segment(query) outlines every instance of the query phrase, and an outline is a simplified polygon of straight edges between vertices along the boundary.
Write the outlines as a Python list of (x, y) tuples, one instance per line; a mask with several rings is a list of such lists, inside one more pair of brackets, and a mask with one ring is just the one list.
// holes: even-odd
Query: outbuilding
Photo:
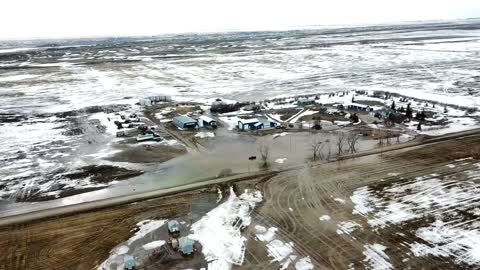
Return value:
[(303, 98), (299, 98), (297, 101), (297, 105), (302, 106), (315, 104), (315, 99)]
[(275, 128), (280, 125), (279, 124), (279, 123), (275, 121), (273, 121), (269, 119), (260, 119), (260, 121), (263, 125), (263, 128)]
[(128, 255), (127, 254), (124, 258), (124, 267), (122, 267), (126, 270), (133, 270), (135, 267), (135, 261), (133, 257), (134, 256)]
[(194, 241), (191, 239), (185, 236), (178, 239), (179, 245), (179, 251), (184, 255), (189, 255), (193, 253), (194, 249)]
[(179, 115), (181, 116), (174, 117), (172, 120), (173, 123), (180, 129), (188, 129), (197, 128), (198, 126), (198, 122), (195, 120), (186, 115)]
[(174, 220), (169, 220), (171, 221), (168, 221), (167, 225), (169, 233), (173, 234), (176, 233), (180, 232), (180, 225), (178, 221)]
[(210, 117), (202, 115), (198, 119), (198, 126), (201, 127), (211, 127), (216, 128), (217, 126), (217, 121)]
[(251, 129), (249, 130), (263, 128), (263, 123), (261, 123), (258, 119), (254, 118), (250, 118), (252, 119), (240, 119), (238, 122), (238, 129), (242, 130)]

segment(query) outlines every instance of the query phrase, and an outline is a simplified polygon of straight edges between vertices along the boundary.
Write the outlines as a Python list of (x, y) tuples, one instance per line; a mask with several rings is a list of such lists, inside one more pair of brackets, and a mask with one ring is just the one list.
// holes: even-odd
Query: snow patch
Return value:
[(345, 221), (338, 224), (337, 234), (350, 234), (354, 231), (359, 228), (361, 228), (361, 225), (355, 222), (351, 221)]
[(157, 248), (163, 246), (166, 242), (163, 240), (156, 240), (158, 241), (153, 241), (142, 246), (145, 250), (149, 250)]
[(321, 215), (323, 216), (319, 217), (319, 220), (322, 221), (327, 221), (331, 220), (331, 217), (328, 215)]
[(246, 239), (241, 234), (240, 228), (250, 225), (251, 221), (250, 214), (256, 204), (262, 201), (262, 196), (259, 190), (251, 192), (247, 190), (241, 196), (236, 196), (232, 189), (230, 195), (226, 201), (209, 212), (198, 221), (191, 226), (191, 233), (188, 238), (199, 241), (202, 246), (202, 252), (209, 263), (207, 269), (231, 269), (232, 265), (240, 265), (243, 263), (245, 251), (245, 243)]
[(366, 257), (364, 261), (368, 263), (373, 270), (386, 270), (393, 269), (393, 265), (389, 262), (389, 258), (384, 252), (386, 248), (385, 246), (376, 243), (376, 244), (369, 245), (365, 245), (366, 250), (363, 253)]
[(195, 134), (195, 137), (204, 138), (214, 138), (215, 136), (216, 135), (212, 132), (197, 132), (199, 133)]
[(310, 257), (307, 256), (299, 260), (295, 263), (295, 269), (298, 270), (312, 270), (314, 267), (311, 261)]

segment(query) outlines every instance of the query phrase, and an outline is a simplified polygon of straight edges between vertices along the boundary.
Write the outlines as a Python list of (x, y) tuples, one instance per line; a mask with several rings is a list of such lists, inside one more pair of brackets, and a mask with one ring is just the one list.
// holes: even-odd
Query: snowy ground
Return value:
[[(412, 255), (420, 257), (433, 255), (439, 257), (454, 258), (455, 262), (473, 267), (480, 265), (480, 254), (477, 249), (480, 245), (479, 218), (480, 196), (478, 192), (480, 176), (480, 162), (469, 159), (464, 159), (445, 165), (446, 168), (455, 169), (457, 173), (440, 174), (435, 173), (411, 179), (379, 189), (375, 189), (368, 187), (359, 188), (353, 193), (351, 200), (354, 205), (353, 214), (364, 216), (371, 230), (382, 230), (389, 227), (400, 227), (423, 220), (430, 220), (432, 221), (412, 231), (404, 231), (404, 233), (411, 233), (417, 237), (410, 239), (404, 239), (403, 245), (408, 246)], [(383, 266), (378, 269), (388, 269), (388, 263), (376, 261)], [(462, 182), (457, 179), (464, 179)], [(382, 254), (381, 258), (386, 258)]]
[(287, 242), (280, 237), (281, 236), (276, 235), (277, 228), (273, 227), (268, 228), (268, 229), (261, 225), (255, 225), (256, 239), (264, 243), (268, 253), (268, 256), (272, 258), (272, 262), (277, 262), (281, 265), (280, 269), (282, 270), (287, 269), (291, 264), (297, 270), (310, 270), (314, 268), (309, 257), (300, 257), (295, 250), (293, 242)]

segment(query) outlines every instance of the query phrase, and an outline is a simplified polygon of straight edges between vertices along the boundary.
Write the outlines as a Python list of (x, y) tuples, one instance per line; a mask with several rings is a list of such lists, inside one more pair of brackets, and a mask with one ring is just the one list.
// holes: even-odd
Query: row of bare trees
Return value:
[(335, 138), (332, 140), (328, 139), (323, 142), (318, 139), (319, 138), (314, 138), (311, 145), (312, 154), (312, 158), (314, 161), (323, 159), (327, 160), (331, 158), (333, 154), (332, 151), (332, 143), (335, 147), (337, 156), (340, 156), (344, 154), (353, 153), (357, 153), (357, 146), (360, 135), (356, 132), (346, 132), (340, 131), (335, 134)]
[[(322, 160), (329, 160), (333, 156), (340, 156), (344, 154), (349, 154), (357, 152), (357, 145), (360, 137), (359, 133), (351, 131), (352, 132), (346, 132), (340, 131), (336, 133), (334, 139), (327, 139), (323, 141), (318, 137), (314, 137), (311, 144), (312, 157), (311, 157), (313, 161)], [(260, 155), (261, 167), (269, 167), (269, 161), (270, 149), (268, 145), (264, 144), (258, 147), (258, 152)]]
[(393, 141), (396, 141), (396, 143), (400, 143), (400, 132), (396, 132), (388, 130), (380, 130), (378, 136), (378, 140), (379, 140), (378, 144), (381, 146), (385, 145), (389, 145), (392, 144)]

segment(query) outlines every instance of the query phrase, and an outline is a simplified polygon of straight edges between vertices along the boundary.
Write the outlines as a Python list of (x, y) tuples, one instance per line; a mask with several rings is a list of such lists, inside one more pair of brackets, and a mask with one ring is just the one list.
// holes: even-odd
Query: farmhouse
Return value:
[(186, 115), (179, 115), (181, 116), (174, 117), (172, 120), (173, 123), (180, 129), (188, 129), (197, 128), (198, 126), (198, 122), (195, 120)]

